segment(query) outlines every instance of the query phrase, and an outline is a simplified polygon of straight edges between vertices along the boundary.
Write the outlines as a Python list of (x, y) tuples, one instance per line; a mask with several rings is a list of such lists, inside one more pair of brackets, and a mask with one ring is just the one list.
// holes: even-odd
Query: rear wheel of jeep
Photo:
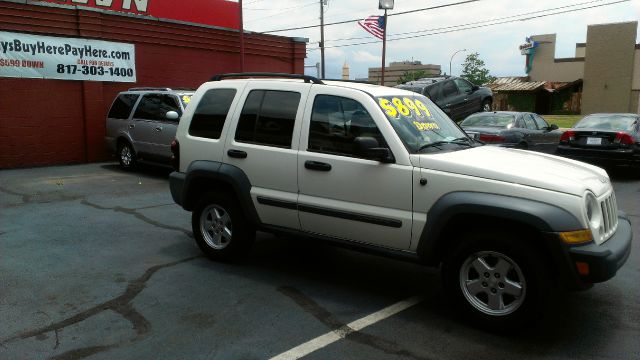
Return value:
[(241, 209), (233, 198), (222, 194), (207, 193), (199, 202), (192, 214), (192, 229), (197, 243), (201, 250), (211, 259), (225, 261), (237, 259), (248, 252), (255, 237), (255, 231), (246, 219)]
[(547, 286), (552, 285), (542, 256), (536, 256), (539, 252), (531, 246), (527, 240), (504, 233), (490, 232), (466, 234), (459, 245), (448, 254), (443, 267), (443, 282), (448, 295), (465, 315), (476, 325), (496, 331), (507, 331), (517, 327), (535, 318), (543, 302)]

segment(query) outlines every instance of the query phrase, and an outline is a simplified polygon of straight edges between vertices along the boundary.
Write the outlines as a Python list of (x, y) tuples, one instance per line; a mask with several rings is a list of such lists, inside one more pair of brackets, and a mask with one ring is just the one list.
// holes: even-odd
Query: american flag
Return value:
[(363, 20), (357, 23), (365, 30), (374, 36), (380, 39), (383, 39), (383, 36), (385, 27), (384, 20), (384, 16), (370, 16)]

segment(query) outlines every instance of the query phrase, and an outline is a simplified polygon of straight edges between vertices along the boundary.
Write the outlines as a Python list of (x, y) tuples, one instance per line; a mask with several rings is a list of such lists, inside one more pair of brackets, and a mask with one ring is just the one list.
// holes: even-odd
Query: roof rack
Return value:
[(234, 73), (218, 74), (213, 76), (209, 81), (219, 81), (225, 78), (240, 77), (273, 77), (295, 79), (301, 79), (308, 83), (320, 84), (324, 84), (321, 80), (315, 77), (306, 75), (295, 74), (281, 73), (259, 72), (246, 72), (242, 73)]
[(378, 85), (374, 83), (375, 82), (360, 80), (356, 80), (338, 79), (325, 79), (327, 78), (321, 80), (330, 81), (343, 82), (352, 83), (356, 83), (372, 85)]
[(188, 91), (195, 91), (195, 89), (191, 88), (186, 88), (180, 87), (176, 88), (158, 87), (134, 87), (136, 88), (131, 88), (127, 90), (130, 91), (177, 91), (175, 90), (181, 91), (179, 90)]

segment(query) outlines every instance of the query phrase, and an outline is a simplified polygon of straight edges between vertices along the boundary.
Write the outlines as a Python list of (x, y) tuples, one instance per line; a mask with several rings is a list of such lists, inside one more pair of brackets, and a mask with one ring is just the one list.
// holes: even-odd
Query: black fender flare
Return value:
[(182, 188), (182, 205), (185, 210), (191, 211), (196, 205), (189, 193), (191, 187), (194, 182), (204, 180), (220, 182), (227, 184), (232, 187), (245, 214), (250, 222), (255, 225), (260, 225), (260, 220), (250, 194), (252, 186), (247, 176), (243, 170), (235, 166), (215, 161), (207, 161), (199, 160), (191, 163), (188, 168), (184, 176), (184, 182)]
[(583, 228), (579, 220), (571, 213), (554, 205), (534, 200), (495, 194), (472, 192), (452, 192), (441, 197), (430, 209), (427, 214), (427, 220), (422, 232), (417, 249), (418, 255), (423, 262), (434, 265), (439, 263), (442, 259), (444, 246), (448, 240), (442, 236), (450, 220), (459, 215), (472, 215), (485, 216), (519, 222), (535, 228), (543, 234), (566, 231), (575, 231)]

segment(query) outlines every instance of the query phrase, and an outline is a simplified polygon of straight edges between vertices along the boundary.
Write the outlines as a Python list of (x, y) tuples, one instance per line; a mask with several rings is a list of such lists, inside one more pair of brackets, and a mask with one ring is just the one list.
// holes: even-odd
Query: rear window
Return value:
[(204, 94), (197, 106), (192, 118), (189, 129), (189, 134), (193, 136), (214, 139), (219, 139), (228, 113), (236, 93), (236, 89), (211, 89)]
[(120, 119), (128, 119), (132, 109), (139, 96), (135, 94), (120, 94), (113, 103), (108, 115), (109, 118)]
[(579, 121), (573, 128), (585, 128), (605, 130), (628, 131), (632, 131), (637, 123), (637, 118), (633, 116), (621, 115), (609, 115), (605, 116), (588, 116)]
[(506, 127), (512, 124), (514, 120), (514, 115), (506, 114), (484, 114), (480, 115), (472, 116), (464, 120), (464, 121), (459, 125), (463, 127), (482, 126), (493, 127), (497, 127), (501, 128)]
[(244, 105), (237, 128), (235, 137), (235, 141), (287, 148), (291, 147), (293, 132), (297, 110), (300, 102), (301, 94), (296, 92), (261, 90), (253, 90), (249, 94)]

